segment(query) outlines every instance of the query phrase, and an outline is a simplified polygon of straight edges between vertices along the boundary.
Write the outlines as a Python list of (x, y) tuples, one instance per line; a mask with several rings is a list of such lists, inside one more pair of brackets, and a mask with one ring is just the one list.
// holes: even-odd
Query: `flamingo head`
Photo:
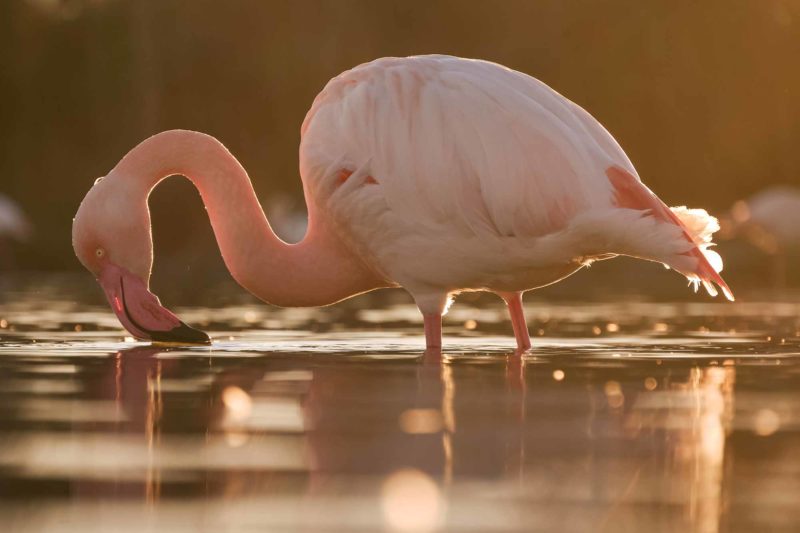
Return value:
[(123, 326), (137, 338), (158, 342), (208, 344), (210, 339), (204, 332), (191, 328), (161, 304), (158, 298), (148, 290), (153, 257), (152, 239), (149, 213), (146, 202), (146, 190), (143, 195), (132, 189), (132, 180), (120, 179), (110, 175), (96, 181), (82, 202), (73, 221), (73, 248), (80, 262), (95, 276), (105, 293), (108, 301)]

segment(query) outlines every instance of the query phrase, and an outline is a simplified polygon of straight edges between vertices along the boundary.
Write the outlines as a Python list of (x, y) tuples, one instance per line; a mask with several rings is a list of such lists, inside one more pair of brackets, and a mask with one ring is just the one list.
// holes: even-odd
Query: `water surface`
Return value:
[(42, 296), (10, 300), (0, 306), (0, 515), (10, 531), (336, 531), (697, 531), (798, 530), (800, 513), (800, 305), (790, 303), (528, 304), (534, 350), (516, 354), (502, 307), (495, 304), (460, 302), (446, 318), (444, 354), (423, 354), (420, 318), (411, 304), (365, 302), (322, 310), (280, 310), (253, 304), (178, 310), (187, 322), (207, 328), (215, 341), (211, 347), (183, 348), (147, 345), (125, 337), (112, 314), (102, 307)]

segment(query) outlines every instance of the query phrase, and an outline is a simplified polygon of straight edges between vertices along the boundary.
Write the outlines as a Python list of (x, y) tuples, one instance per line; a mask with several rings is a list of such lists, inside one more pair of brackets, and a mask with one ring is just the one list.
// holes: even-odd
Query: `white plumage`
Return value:
[(587, 112), (536, 79), (494, 63), (443, 56), (380, 59), (357, 67), (331, 80), (316, 99), (303, 124), (300, 152), (301, 170), (309, 201), (315, 201), (335, 221), (344, 237), (379, 273), (410, 291), (424, 313), (440, 313), (449, 295), (462, 290), (488, 290), (504, 293), (518, 292), (555, 282), (592, 261), (622, 254), (662, 262), (716, 293), (711, 281), (724, 284), (697, 250), (709, 255), (716, 270), (721, 269), (720, 257), (706, 249), (718, 224), (705, 211), (676, 208), (669, 216), (648, 204), (637, 210), (620, 201), (620, 187), (610, 178), (609, 169), (621, 169), (635, 180), (633, 195), (658, 201), (639, 181), (634, 167), (612, 136)]

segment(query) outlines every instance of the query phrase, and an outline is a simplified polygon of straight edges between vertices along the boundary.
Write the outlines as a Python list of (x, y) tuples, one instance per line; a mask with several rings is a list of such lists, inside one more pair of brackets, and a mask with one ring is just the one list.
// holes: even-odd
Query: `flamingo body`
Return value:
[[(382, 274), (410, 291), (418, 299), (438, 301), (459, 290), (522, 291), (556, 282), (592, 261), (613, 254), (626, 254), (661, 261), (702, 280), (719, 281), (715, 271), (708, 272), (704, 256), (684, 255), (698, 246), (704, 249), (715, 223), (705, 212), (680, 209), (673, 215), (639, 180), (633, 165), (611, 135), (584, 110), (534, 78), (492, 63), (444, 56), (386, 58), (360, 66), (333, 79), (315, 101), (303, 125), (300, 153), (302, 174), (307, 187), (321, 198), (328, 214), (354, 249)], [(338, 189), (328, 193), (323, 186), (338, 173)], [(692, 229), (679, 220), (682, 215)]]
[[(74, 227), (75, 251), (87, 267), (96, 273), (106, 268), (90, 256), (99, 241), (80, 219), (91, 219), (95, 196), (117, 197), (117, 175), (139, 176), (144, 198), (158, 181), (172, 173), (185, 173), (200, 189), (227, 265), (238, 282), (266, 301), (288, 305), (320, 305), (378, 287), (401, 286), (412, 294), (424, 316), (428, 347), (441, 345), (441, 318), (454, 294), (466, 290), (485, 290), (497, 293), (507, 301), (519, 347), (530, 347), (520, 296), (523, 291), (556, 282), (592, 262), (622, 254), (665, 263), (716, 295), (715, 283), (732, 299), (722, 278), (720, 257), (707, 248), (718, 223), (704, 211), (666, 207), (640, 180), (633, 166), (613, 137), (587, 112), (536, 79), (493, 63), (443, 56), (380, 59), (357, 67), (331, 80), (315, 100), (301, 128), (300, 167), (310, 218), (307, 237), (297, 245), (285, 245), (271, 232), (244, 170), (216, 140), (193, 132), (166, 132), (145, 141), (125, 158), (83, 203)], [(265, 268), (282, 272), (283, 286), (265, 278)], [(114, 282), (126, 267), (118, 271), (101, 279), (114, 291)], [(147, 281), (149, 266), (141, 264), (131, 270)], [(165, 329), (175, 328), (175, 319), (165, 316)]]

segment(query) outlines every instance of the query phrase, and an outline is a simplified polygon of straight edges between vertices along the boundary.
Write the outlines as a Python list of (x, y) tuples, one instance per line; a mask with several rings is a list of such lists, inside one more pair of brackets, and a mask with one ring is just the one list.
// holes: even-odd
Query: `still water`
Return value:
[(252, 304), (177, 309), (187, 322), (207, 328), (214, 345), (189, 349), (147, 345), (125, 337), (112, 314), (103, 307), (39, 295), (34, 298), (8, 298), (0, 308), (0, 527), (14, 532), (273, 531), (698, 531), (799, 530), (800, 510), (800, 305), (791, 303), (675, 303), (577, 304), (527, 303), (534, 350), (516, 355), (503, 309), (495, 302), (461, 300), (446, 318), (444, 354), (423, 354), (420, 316), (407, 301), (377, 303), (374, 299), (324, 310), (283, 310)]

